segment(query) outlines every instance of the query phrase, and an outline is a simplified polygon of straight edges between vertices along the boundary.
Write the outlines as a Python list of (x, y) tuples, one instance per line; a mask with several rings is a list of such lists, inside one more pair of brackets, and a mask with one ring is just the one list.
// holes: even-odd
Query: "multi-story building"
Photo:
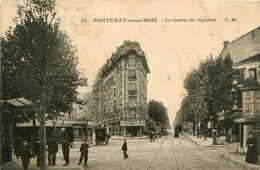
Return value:
[(142, 133), (143, 128), (148, 117), (147, 108), (147, 74), (150, 72), (145, 55), (138, 42), (124, 41), (124, 44), (117, 48), (117, 52), (113, 53), (111, 58), (107, 60), (106, 64), (102, 67), (101, 72), (94, 85), (92, 93), (93, 97), (93, 111), (95, 115), (96, 124), (105, 124), (108, 129), (107, 129), (111, 135), (128, 135), (135, 136)]
[[(237, 116), (235, 122), (240, 124), (239, 128), (240, 144), (241, 148), (246, 149), (246, 141), (250, 132), (253, 132), (257, 139), (260, 146), (260, 84), (260, 46), (260, 27), (255, 29), (238, 38), (231, 42), (224, 41), (224, 47), (220, 54), (220, 56), (224, 57), (230, 55), (234, 63), (233, 67), (237, 72), (237, 79), (235, 83), (237, 84), (236, 93), (237, 91), (236, 112)], [(260, 151), (260, 147), (257, 149)]]

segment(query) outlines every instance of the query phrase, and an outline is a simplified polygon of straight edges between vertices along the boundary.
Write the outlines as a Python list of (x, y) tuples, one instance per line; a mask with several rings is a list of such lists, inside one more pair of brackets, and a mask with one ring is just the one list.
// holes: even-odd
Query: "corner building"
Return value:
[(106, 64), (102, 67), (100, 77), (101, 77), (98, 83), (99, 94), (103, 94), (96, 96), (99, 102), (98, 108), (94, 110), (95, 117), (96, 121), (96, 125), (100, 125), (101, 123), (107, 127), (107, 131), (112, 135), (133, 136), (143, 135), (142, 134), (146, 121), (148, 117), (147, 100), (147, 74), (150, 72), (145, 55), (140, 46), (138, 42), (124, 41), (124, 44), (117, 48), (117, 52), (113, 53), (111, 58), (107, 60)]

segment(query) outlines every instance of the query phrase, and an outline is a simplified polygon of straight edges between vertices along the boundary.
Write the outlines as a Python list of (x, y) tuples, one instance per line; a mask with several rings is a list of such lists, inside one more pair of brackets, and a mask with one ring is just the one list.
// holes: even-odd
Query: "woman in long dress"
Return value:
[(252, 133), (249, 133), (249, 137), (246, 143), (246, 144), (248, 148), (246, 155), (246, 160), (244, 160), (248, 163), (254, 164), (258, 164), (259, 162), (259, 157), (257, 145), (257, 141), (254, 137)]

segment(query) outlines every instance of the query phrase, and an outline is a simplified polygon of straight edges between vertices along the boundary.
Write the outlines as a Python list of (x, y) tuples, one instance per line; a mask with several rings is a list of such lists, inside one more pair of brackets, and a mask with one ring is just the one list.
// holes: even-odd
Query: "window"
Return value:
[(135, 58), (133, 57), (135, 56), (130, 56), (129, 59), (129, 66), (135, 66), (136, 62)]
[(238, 85), (242, 85), (244, 83), (244, 79), (245, 75), (244, 76), (245, 68), (241, 68), (243, 69), (238, 69), (237, 72), (237, 83)]
[(129, 83), (129, 94), (132, 95), (136, 95), (137, 91), (136, 87), (136, 83)]
[(114, 100), (114, 104), (113, 108), (115, 111), (116, 107), (116, 100)]
[(136, 103), (137, 99), (136, 96), (129, 96), (129, 103)]
[(256, 68), (251, 68), (253, 69), (249, 69), (249, 76), (255, 78), (256, 78)]
[(128, 76), (129, 80), (136, 80), (136, 70), (129, 70), (129, 78)]
[(129, 90), (136, 90), (136, 83), (129, 83)]
[(116, 97), (116, 88), (114, 88), (114, 97)]

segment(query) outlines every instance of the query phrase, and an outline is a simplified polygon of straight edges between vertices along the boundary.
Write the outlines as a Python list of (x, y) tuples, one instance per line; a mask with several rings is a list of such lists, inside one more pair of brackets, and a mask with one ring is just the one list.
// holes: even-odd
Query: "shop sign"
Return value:
[(145, 120), (140, 120), (140, 126), (145, 126)]
[(120, 122), (120, 126), (126, 126), (127, 125), (126, 121), (122, 120)]

